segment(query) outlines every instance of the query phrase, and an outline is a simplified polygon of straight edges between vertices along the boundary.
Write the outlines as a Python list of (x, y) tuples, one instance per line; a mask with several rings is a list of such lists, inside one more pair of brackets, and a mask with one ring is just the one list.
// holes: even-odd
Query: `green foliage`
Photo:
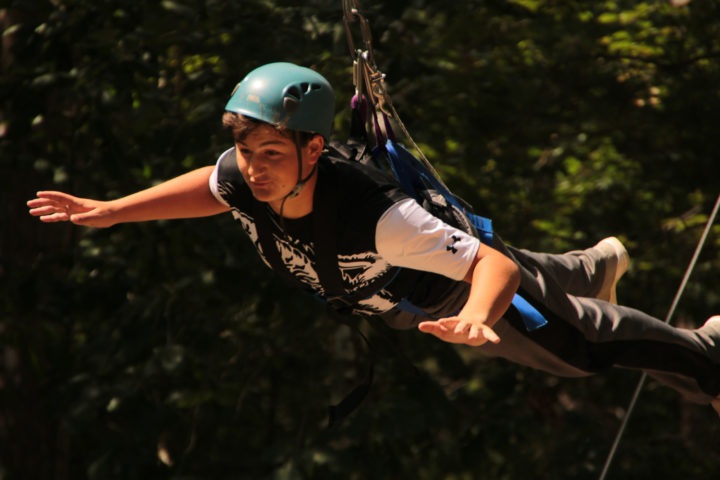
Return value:
[[(369, 361), (362, 340), (324, 316), (319, 305), (280, 284), (257, 259), (250, 244), (229, 217), (120, 226), (105, 231), (39, 223), (27, 215), (22, 203), (40, 189), (56, 189), (100, 199), (125, 195), (213, 161), (230, 143), (218, 123), (230, 91), (247, 71), (265, 62), (287, 60), (319, 68), (337, 88), (339, 138), (347, 129), (352, 82), (339, 1), (222, 1), (17, 0), (3, 4), (0, 91), (0, 169), (3, 225), (0, 231), (0, 479), (113, 478), (400, 478), (443, 479), (597, 478), (637, 377), (622, 371), (582, 380), (562, 380), (450, 347), (414, 332), (378, 332), (363, 325), (378, 350), (375, 385), (361, 408), (336, 429), (325, 430), (325, 405), (336, 402), (362, 379)], [(451, 186), (493, 221), (506, 241), (529, 249), (555, 251), (585, 247), (610, 234), (620, 235), (630, 247), (635, 262), (619, 293), (623, 302), (663, 318), (717, 196), (717, 113), (720, 109), (720, 3), (696, 0), (679, 7), (668, 1), (460, 1), (359, 2), (371, 24), (379, 67), (386, 73), (394, 103), (410, 131)], [(718, 422), (710, 408), (689, 405), (650, 382), (621, 446), (611, 478), (706, 478), (720, 468)], [(675, 323), (695, 326), (719, 309), (720, 227), (715, 227), (677, 312)]]

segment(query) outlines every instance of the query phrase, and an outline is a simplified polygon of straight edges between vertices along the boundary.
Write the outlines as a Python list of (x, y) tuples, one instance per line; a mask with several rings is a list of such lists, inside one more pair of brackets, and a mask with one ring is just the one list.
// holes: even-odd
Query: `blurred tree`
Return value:
[[(266, 271), (230, 218), (121, 225), (104, 231), (37, 223), (22, 206), (39, 189), (59, 189), (83, 196), (112, 199), (211, 162), (230, 143), (218, 124), (227, 95), (245, 72), (268, 61), (288, 60), (320, 69), (335, 85), (338, 98), (337, 137), (345, 136), (352, 85), (339, 1), (222, 1), (16, 0), (3, 4), (0, 93), (0, 169), (3, 225), (0, 231), (0, 479), (131, 478), (523, 478), (596, 478), (637, 377), (620, 371), (584, 380), (566, 381), (494, 360), (419, 335), (364, 328), (378, 350), (376, 381), (362, 408), (335, 430), (324, 430), (324, 409), (361, 380), (369, 361), (359, 338), (326, 318), (318, 304), (289, 290)], [(557, 251), (586, 246), (609, 234), (620, 234), (636, 259), (620, 293), (622, 301), (663, 317), (716, 196), (717, 113), (720, 102), (720, 6), (712, 0), (669, 1), (415, 0), (359, 2), (374, 32), (376, 55), (402, 119), (450, 185), (492, 219), (503, 238), (519, 246)], [(709, 408), (684, 404), (671, 391), (649, 384), (612, 470), (614, 478), (680, 477), (699, 480), (720, 469), (720, 425)], [(692, 327), (719, 309), (720, 226), (715, 228), (675, 319)]]

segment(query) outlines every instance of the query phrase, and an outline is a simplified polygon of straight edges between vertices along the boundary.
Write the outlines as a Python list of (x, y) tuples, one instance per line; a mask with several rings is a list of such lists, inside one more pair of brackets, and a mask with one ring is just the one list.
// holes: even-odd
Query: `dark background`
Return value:
[[(369, 363), (362, 340), (325, 316), (318, 304), (288, 289), (265, 269), (229, 215), (206, 219), (121, 225), (102, 230), (41, 223), (27, 214), (25, 203), (38, 190), (54, 189), (97, 199), (117, 198), (214, 161), (231, 142), (219, 125), (223, 107), (235, 84), (251, 69), (271, 61), (286, 60), (317, 68), (333, 82), (338, 97), (337, 138), (345, 138), (353, 89), (340, 1), (190, 0), (166, 1), (4, 0), (1, 4), (0, 152), (0, 479), (529, 479), (597, 479), (640, 374), (618, 370), (587, 379), (560, 379), (445, 344), (415, 331), (383, 334), (362, 326), (378, 345), (375, 383), (362, 408), (334, 430), (325, 430), (325, 409), (360, 381)], [(508, 243), (530, 249), (557, 252), (590, 246), (607, 235), (619, 235), (635, 260), (619, 288), (620, 301), (664, 319), (720, 188), (718, 172), (720, 92), (720, 5), (717, 1), (386, 0), (359, 2), (372, 27), (378, 65), (386, 73), (393, 101), (411, 133), (451, 187), (476, 206)], [(720, 420), (710, 407), (687, 404), (674, 392), (650, 381), (642, 393), (608, 479), (708, 479), (720, 472)], [(720, 309), (720, 225), (714, 228), (672, 322), (694, 328)]]

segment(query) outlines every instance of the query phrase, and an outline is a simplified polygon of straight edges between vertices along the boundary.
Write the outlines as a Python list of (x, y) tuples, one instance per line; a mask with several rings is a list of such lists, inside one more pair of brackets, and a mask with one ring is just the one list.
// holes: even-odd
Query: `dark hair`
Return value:
[(239, 142), (243, 141), (254, 131), (258, 128), (265, 126), (275, 129), (281, 135), (294, 140), (296, 132), (299, 136), (300, 145), (304, 147), (315, 136), (320, 134), (308, 132), (291, 130), (283, 127), (279, 127), (257, 119), (236, 113), (227, 111), (223, 114), (222, 121), (223, 127), (227, 129), (232, 135), (235, 142)]

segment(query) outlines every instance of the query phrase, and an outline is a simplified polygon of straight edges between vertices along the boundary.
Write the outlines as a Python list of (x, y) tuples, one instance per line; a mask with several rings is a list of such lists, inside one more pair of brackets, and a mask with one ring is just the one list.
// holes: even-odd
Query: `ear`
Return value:
[(310, 140), (306, 146), (306, 151), (308, 160), (311, 165), (316, 163), (321, 155), (324, 148), (325, 142), (324, 138), (320, 135), (315, 135)]

